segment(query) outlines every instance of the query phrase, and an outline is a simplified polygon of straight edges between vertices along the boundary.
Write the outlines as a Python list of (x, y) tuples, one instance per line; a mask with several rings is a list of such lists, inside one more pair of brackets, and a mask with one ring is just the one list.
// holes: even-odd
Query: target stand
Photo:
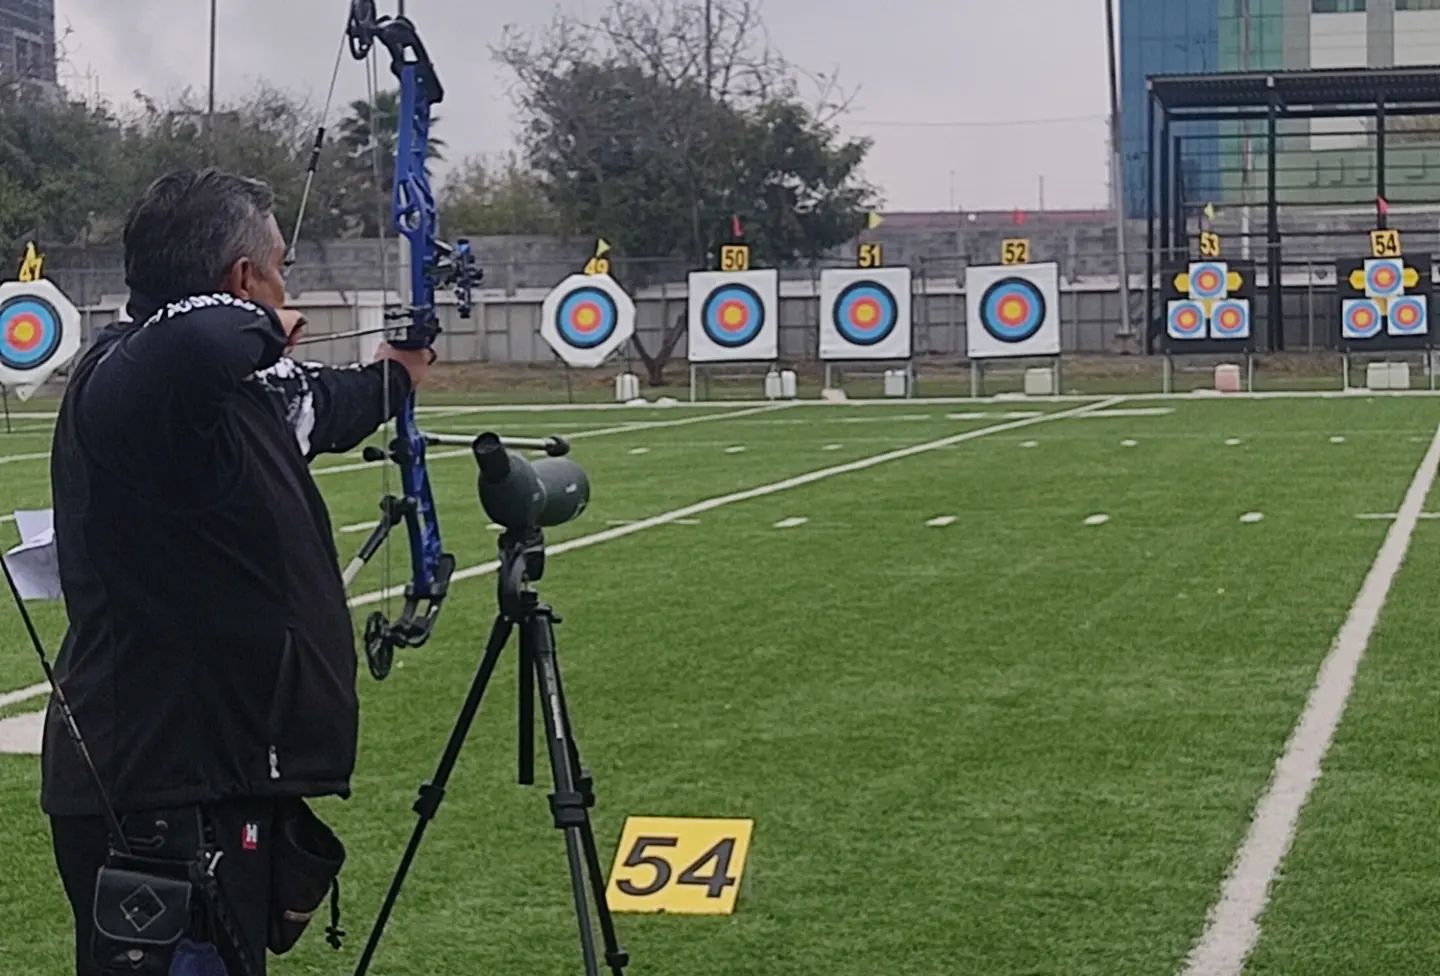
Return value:
[(913, 361), (912, 272), (905, 266), (822, 270), (820, 281), (818, 353), (824, 364), (824, 388), (837, 389), (837, 379), (847, 375), (888, 378), (898, 369), (904, 373), (904, 397), (914, 396), (915, 376)]
[(1342, 260), (1337, 262), (1338, 345), (1342, 352), (1342, 389), (1351, 389), (1352, 356), (1397, 353), (1423, 353), (1430, 391), (1437, 388), (1435, 331), (1431, 328), (1433, 291), (1433, 260), (1430, 254), (1406, 254), (1402, 256)]
[[(709, 381), (714, 378), (729, 379), (752, 378), (757, 370), (762, 370), (761, 379), (774, 369), (779, 357), (779, 273), (776, 268), (738, 271), (700, 271), (690, 273), (688, 292), (688, 329), (687, 336), (691, 402), (696, 402), (703, 384), (705, 397), (709, 398)], [(712, 366), (724, 366), (724, 371), (713, 371)]]
[[(1013, 265), (973, 266), (966, 270), (966, 342), (970, 368), (972, 398), (982, 396), (986, 371), (1016, 374), (1015, 365), (1026, 360), (1044, 362), (1052, 374), (1051, 391), (1058, 394), (1063, 388), (1062, 381), (1059, 287), (1059, 264), (1051, 262)], [(988, 366), (994, 360), (1004, 361), (1008, 369), (997, 371)]]
[(1162, 306), (1160, 319), (1151, 323), (1152, 337), (1162, 352), (1162, 393), (1173, 393), (1175, 372), (1203, 370), (1207, 367), (1179, 366), (1176, 360), (1202, 356), (1222, 358), (1243, 356), (1246, 391), (1254, 391), (1254, 358), (1257, 331), (1253, 322), (1255, 275), (1254, 262), (1211, 260), (1187, 261), (1167, 267), (1163, 275), (1165, 301)]

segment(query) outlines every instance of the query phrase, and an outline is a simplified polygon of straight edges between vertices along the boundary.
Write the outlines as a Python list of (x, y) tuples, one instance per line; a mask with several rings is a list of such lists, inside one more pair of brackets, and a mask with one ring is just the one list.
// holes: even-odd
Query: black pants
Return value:
[[(266, 940), (271, 886), (271, 838), (276, 805), (274, 800), (238, 799), (203, 807), (201, 819), (222, 855), (214, 872), (231, 914), (259, 970), (254, 976), (264, 976)], [(97, 872), (104, 865), (109, 847), (105, 824), (101, 818), (51, 817), (52, 839), (58, 870), (75, 917), (76, 976), (110, 976), (94, 960), (91, 945), (93, 933), (93, 903)], [(142, 843), (158, 840), (162, 845), (158, 856), (184, 858), (195, 851), (194, 817), (183, 811), (156, 811), (122, 817), (127, 838)], [(232, 976), (239, 976), (243, 971), (228, 940), (218, 934), (213, 938)]]

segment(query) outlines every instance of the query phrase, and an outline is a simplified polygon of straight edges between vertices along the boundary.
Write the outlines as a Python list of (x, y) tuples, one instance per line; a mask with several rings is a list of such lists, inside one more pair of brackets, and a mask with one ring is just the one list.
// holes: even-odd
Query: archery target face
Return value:
[(7, 282), (0, 286), (0, 384), (16, 387), (19, 396), (24, 400), (57, 369), (66, 364), (80, 349), (80, 317), (77, 309), (51, 281)]
[(1227, 297), (1229, 269), (1226, 264), (1218, 262), (1200, 262), (1190, 265), (1189, 277), (1191, 297), (1200, 300), (1215, 300)]
[(910, 358), (912, 349), (911, 296), (911, 272), (907, 266), (875, 269), (826, 269), (821, 273), (819, 348), (821, 360), (889, 360)]
[(1384, 324), (1384, 317), (1377, 302), (1367, 299), (1348, 299), (1343, 302), (1342, 311), (1342, 335), (1344, 339), (1357, 340), (1370, 339), (1380, 333)]
[(609, 275), (592, 275), (574, 274), (562, 281), (547, 297), (542, 307), (541, 336), (568, 365), (582, 367), (597, 367), (634, 335), (635, 327), (635, 306), (627, 292)]
[(969, 355), (973, 358), (1055, 355), (1060, 353), (1058, 265), (1052, 263), (1009, 267), (989, 266), (969, 268), (966, 279), (967, 303), (967, 343)]
[(1187, 300), (1171, 300), (1168, 305), (1167, 318), (1167, 333), (1174, 340), (1190, 340), (1206, 338), (1206, 316), (1203, 306), (1198, 302)]
[(1390, 336), (1410, 336), (1423, 335), (1428, 332), (1428, 307), (1426, 298), (1422, 296), (1407, 296), (1392, 300), (1389, 304), (1387, 316), (1387, 331)]
[(693, 272), (689, 280), (689, 358), (694, 362), (742, 361), (768, 361), (778, 357), (778, 271), (773, 268), (743, 272)]
[(1404, 261), (1396, 259), (1372, 259), (1366, 261), (1364, 270), (1366, 296), (1375, 299), (1398, 297), (1404, 293)]
[(1251, 316), (1250, 301), (1243, 299), (1231, 299), (1216, 303), (1210, 316), (1210, 333), (1212, 338), (1229, 340), (1246, 339), (1250, 337), (1251, 325)]

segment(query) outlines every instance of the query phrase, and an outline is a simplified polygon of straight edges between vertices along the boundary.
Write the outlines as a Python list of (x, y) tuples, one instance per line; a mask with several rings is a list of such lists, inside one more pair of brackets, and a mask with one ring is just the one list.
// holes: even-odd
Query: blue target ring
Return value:
[(843, 338), (854, 345), (871, 346), (880, 343), (892, 334), (898, 323), (898, 306), (894, 295), (888, 287), (873, 281), (857, 281), (846, 287), (837, 297), (832, 314), (834, 326)]
[(705, 299), (701, 313), (701, 324), (706, 335), (717, 344), (729, 348), (741, 347), (752, 341), (764, 327), (766, 315), (764, 303), (756, 290), (742, 284), (724, 284), (714, 289)]
[(1007, 278), (996, 282), (987, 289), (981, 301), (981, 326), (997, 340), (1008, 343), (1022, 343), (1033, 337), (1046, 321), (1047, 309), (1044, 293), (1032, 282), (1023, 278)]
[(603, 289), (593, 286), (582, 286), (571, 292), (561, 303), (556, 312), (556, 326), (559, 336), (568, 344), (580, 349), (590, 349), (599, 346), (611, 338), (618, 326), (618, 311), (614, 299)]
[(33, 296), (17, 296), (0, 305), (0, 364), (12, 369), (31, 370), (40, 367), (54, 356), (60, 349), (63, 332), (58, 312), (50, 302)]

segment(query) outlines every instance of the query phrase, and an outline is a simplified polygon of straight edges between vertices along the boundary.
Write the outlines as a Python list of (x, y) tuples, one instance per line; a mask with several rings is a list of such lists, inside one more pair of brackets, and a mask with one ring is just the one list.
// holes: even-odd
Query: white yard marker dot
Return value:
[(1344, 436), (1340, 436), (1336, 435), (1329, 438), (1329, 442), (1332, 444), (1342, 444), (1346, 442), (1346, 438)]
[(744, 453), (747, 449), (743, 446), (736, 445), (736, 446), (727, 447), (725, 450), (725, 454), (735, 454)]
[(773, 524), (775, 529), (788, 529), (798, 527), (808, 523), (809, 519), (805, 517), (791, 517), (780, 520)]
[(1238, 438), (1229, 438), (1224, 442), (1226, 446), (1240, 446), (1243, 442)]
[(842, 449), (843, 445), (839, 444), (829, 444), (821, 448), (825, 451), (837, 451)]
[(953, 516), (941, 516), (930, 519), (925, 523), (927, 527), (937, 528), (950, 526), (957, 521), (957, 517)]
[(676, 519), (673, 524), (689, 526), (696, 526), (701, 524), (700, 519), (681, 518), (683, 519)]
[(346, 534), (367, 532), (375, 528), (379, 523), (375, 521), (369, 521), (342, 526), (339, 531)]
[(1109, 514), (1097, 513), (1086, 518), (1083, 523), (1087, 526), (1099, 526), (1107, 523), (1110, 519)]
[(1264, 518), (1263, 512), (1250, 512), (1240, 516), (1240, 521), (1245, 524), (1253, 524), (1261, 522)]
[(1121, 446), (1128, 448), (1133, 448), (1138, 446), (1138, 442), (1134, 440), (1130, 439), (1126, 439), (1121, 442)]
[(1038, 447), (1038, 441), (1030, 440), (1022, 442), (1019, 446), (1026, 449)]
[(628, 453), (631, 455), (641, 455), (648, 454), (651, 450), (647, 447), (637, 447), (629, 450)]

